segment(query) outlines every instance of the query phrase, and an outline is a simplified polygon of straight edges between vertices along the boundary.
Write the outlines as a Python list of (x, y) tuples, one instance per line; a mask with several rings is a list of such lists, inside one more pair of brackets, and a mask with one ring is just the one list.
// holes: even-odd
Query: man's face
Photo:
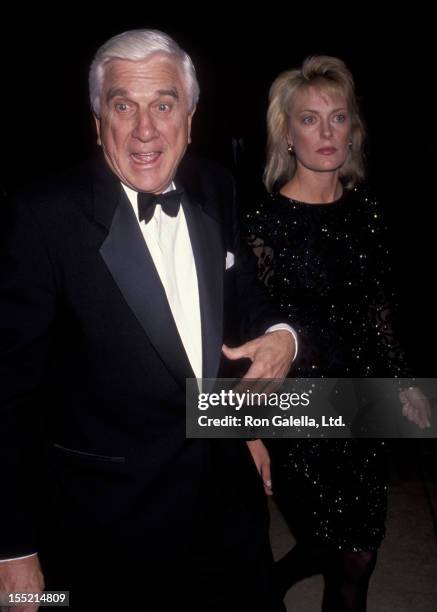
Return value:
[(101, 96), (101, 117), (95, 118), (99, 140), (102, 146), (107, 163), (123, 183), (135, 190), (158, 194), (163, 192), (171, 183), (190, 139), (191, 120), (194, 112), (188, 112), (188, 102), (183, 78), (182, 69), (176, 60), (165, 55), (156, 54), (145, 60), (136, 61), (122, 60), (115, 60), (106, 65)]

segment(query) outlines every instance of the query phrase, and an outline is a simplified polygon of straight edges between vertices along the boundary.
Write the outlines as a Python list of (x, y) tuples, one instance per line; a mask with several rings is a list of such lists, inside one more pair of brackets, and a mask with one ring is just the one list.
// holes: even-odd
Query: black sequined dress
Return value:
[[(378, 203), (359, 188), (345, 193), (339, 200), (329, 204), (308, 204), (289, 199), (280, 194), (267, 196), (265, 202), (247, 216), (246, 233), (258, 258), (260, 275), (298, 332), (300, 339), (299, 357), (290, 375), (310, 377), (378, 377), (407, 375), (403, 353), (392, 332), (390, 309), (392, 297), (385, 287), (384, 278), (389, 270), (385, 228)], [(309, 541), (314, 545), (352, 551), (377, 549), (384, 535), (386, 510), (387, 484), (384, 443), (379, 440), (306, 439), (300, 440), (266, 440), (272, 457), (273, 487), (278, 504), (298, 541)]]

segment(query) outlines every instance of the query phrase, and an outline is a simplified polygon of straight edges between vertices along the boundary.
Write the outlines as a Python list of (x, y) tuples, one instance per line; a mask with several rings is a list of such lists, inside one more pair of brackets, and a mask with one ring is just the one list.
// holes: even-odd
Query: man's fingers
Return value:
[(268, 379), (264, 380), (265, 378), (265, 368), (260, 362), (254, 361), (242, 379), (243, 380), (252, 381), (251, 387), (255, 390), (260, 391), (268, 384)]
[(233, 348), (228, 347), (227, 345), (223, 344), (222, 351), (226, 358), (231, 360), (235, 360), (245, 358), (251, 358), (250, 349), (251, 348), (247, 346), (251, 343), (248, 342), (240, 346)]
[[(263, 380), (250, 377), (246, 374), (233, 388), (233, 392), (243, 394), (248, 392), (251, 394), (259, 394), (263, 393), (267, 383)], [(256, 403), (253, 405), (263, 405), (263, 395), (259, 399), (256, 395), (255, 397), (251, 397), (251, 401)]]

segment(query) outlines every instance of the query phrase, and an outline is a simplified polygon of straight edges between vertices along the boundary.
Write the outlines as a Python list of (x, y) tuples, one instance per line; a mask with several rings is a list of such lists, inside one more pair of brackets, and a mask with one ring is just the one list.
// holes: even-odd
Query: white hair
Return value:
[(184, 75), (185, 85), (189, 103), (189, 112), (193, 111), (197, 103), (199, 95), (199, 87), (194, 66), (190, 57), (170, 36), (158, 30), (146, 29), (139, 29), (124, 32), (111, 38), (98, 49), (90, 67), (89, 78), (89, 86), (90, 100), (93, 112), (98, 118), (100, 114), (100, 101), (105, 68), (108, 63), (118, 59), (134, 61), (143, 60), (156, 53), (166, 54), (175, 58), (179, 61)]

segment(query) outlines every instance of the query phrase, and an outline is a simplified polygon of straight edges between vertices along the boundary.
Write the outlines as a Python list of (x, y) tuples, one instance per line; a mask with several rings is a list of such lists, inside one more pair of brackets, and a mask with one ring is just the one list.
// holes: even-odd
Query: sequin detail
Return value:
[[(391, 315), (395, 294), (386, 288), (390, 267), (385, 224), (379, 204), (362, 189), (354, 189), (332, 204), (308, 204), (289, 199), (277, 193), (268, 198), (246, 217), (246, 232), (250, 244), (258, 258), (259, 275), (300, 335), (299, 358), (290, 375), (310, 377), (410, 376), (403, 352), (393, 333)], [(384, 535), (386, 510), (387, 480), (384, 442), (376, 440), (272, 440), (267, 442), (272, 456), (273, 486), (281, 509), (297, 537), (340, 550), (371, 550), (378, 547)]]

